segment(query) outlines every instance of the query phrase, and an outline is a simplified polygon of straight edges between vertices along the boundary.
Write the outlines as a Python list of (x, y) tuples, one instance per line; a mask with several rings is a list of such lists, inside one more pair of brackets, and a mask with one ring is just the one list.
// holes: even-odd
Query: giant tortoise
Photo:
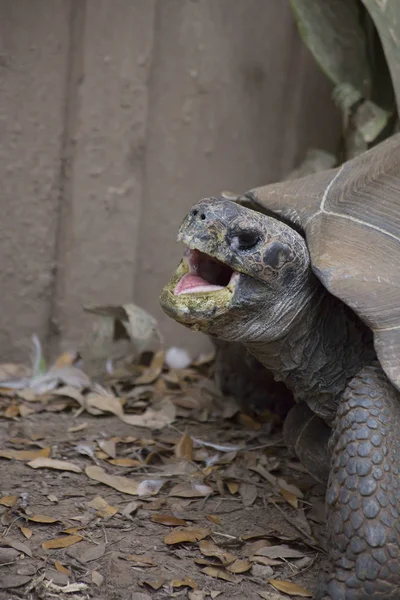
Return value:
[(234, 201), (223, 196), (204, 199), (193, 206), (179, 229), (178, 240), (187, 245), (185, 256), (161, 296), (161, 305), (166, 313), (180, 323), (220, 339), (242, 344), (269, 370), (293, 392), (296, 402), (285, 422), (284, 437), (311, 474), (328, 485), (326, 494), (329, 573), (321, 575), (316, 598), (337, 600), (400, 599), (400, 135), (396, 135), (338, 168), (297, 179), (257, 188)]

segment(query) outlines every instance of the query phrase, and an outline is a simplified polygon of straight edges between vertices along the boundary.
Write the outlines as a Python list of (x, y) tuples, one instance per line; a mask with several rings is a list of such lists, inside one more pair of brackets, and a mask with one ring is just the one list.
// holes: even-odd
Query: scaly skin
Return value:
[(398, 393), (389, 382), (381, 368), (372, 366), (364, 368), (350, 383), (339, 404), (330, 445), (331, 457), (331, 468), (327, 493), (328, 519), (327, 528), (329, 537), (333, 543), (329, 545), (329, 557), (332, 568), (316, 598), (338, 600), (397, 600), (400, 596), (400, 485), (399, 481), (400, 459), (400, 406)]
[[(321, 578), (316, 598), (320, 600), (400, 599), (400, 489), (398, 478), (400, 463), (400, 397), (379, 366), (369, 366), (376, 359), (370, 333), (340, 301), (330, 296), (313, 274), (305, 240), (296, 232), (282, 222), (227, 201), (213, 198), (196, 204), (181, 225), (179, 239), (188, 245), (229, 265), (236, 271), (235, 277), (221, 291), (176, 295), (173, 289), (187, 269), (183, 263), (164, 290), (160, 301), (164, 310), (178, 322), (226, 341), (241, 342), (280, 381), (286, 383), (298, 403), (289, 414), (284, 430), (285, 440), (296, 452), (310, 472), (323, 482), (329, 472), (327, 496), (327, 530), (330, 565), (329, 573)], [(241, 238), (241, 232), (251, 232), (256, 242), (248, 245), (248, 236)], [(333, 429), (328, 448), (329, 425)]]

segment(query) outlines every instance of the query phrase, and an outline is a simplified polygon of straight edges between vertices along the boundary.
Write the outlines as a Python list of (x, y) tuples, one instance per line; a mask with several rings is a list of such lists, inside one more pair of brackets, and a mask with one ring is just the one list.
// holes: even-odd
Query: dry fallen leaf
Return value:
[(11, 507), (15, 506), (18, 500), (18, 497), (16, 496), (5, 496), (0, 499), (0, 505), (6, 506), (7, 507)]
[(227, 567), (226, 566), (227, 570), (235, 574), (238, 574), (243, 573), (248, 571), (252, 568), (253, 564), (250, 561), (241, 559), (236, 559), (232, 564)]
[(28, 520), (33, 522), (40, 523), (50, 524), (59, 522), (59, 519), (52, 517), (44, 515), (37, 514), (35, 515), (29, 516), (27, 515)]
[(0, 546), (4, 546), (11, 547), (27, 555), (31, 558), (32, 558), (32, 552), (29, 547), (25, 544), (14, 539), (6, 536), (0, 536)]
[(115, 515), (119, 511), (119, 507), (110, 506), (106, 500), (100, 496), (97, 496), (91, 501), (87, 503), (87, 507), (88, 506), (95, 509), (98, 516), (108, 519)]
[(131, 562), (134, 562), (136, 567), (137, 566), (147, 568), (151, 567), (156, 566), (156, 564), (151, 558), (144, 555), (139, 555), (131, 554), (123, 558)]
[(220, 525), (221, 523), (221, 519), (216, 515), (210, 514), (206, 516), (209, 521), (217, 525)]
[(142, 580), (141, 584), (145, 584), (152, 588), (152, 589), (156, 591), (161, 588), (164, 583), (165, 579), (162, 577), (155, 579), (150, 579)]
[(104, 576), (100, 573), (97, 571), (92, 571), (91, 576), (92, 582), (98, 587), (100, 587), (102, 584), (104, 580)]
[(170, 490), (169, 496), (173, 496), (187, 498), (205, 497), (210, 495), (214, 493), (214, 490), (210, 486), (202, 484), (198, 484), (194, 483), (192, 484), (184, 482), (176, 485)]
[(157, 523), (169, 526), (187, 526), (187, 522), (182, 519), (176, 517), (172, 515), (155, 514), (151, 517), (151, 521)]
[(226, 487), (227, 485), (229, 491), (232, 495), (236, 494), (239, 490), (239, 483), (232, 481), (226, 481)]
[(112, 440), (100, 440), (99, 439), (98, 444), (102, 451), (112, 459), (116, 459), (116, 443)]
[(71, 576), (71, 571), (68, 569), (57, 560), (56, 560), (54, 564), (55, 567), (57, 571), (66, 575), (69, 577)]
[(176, 544), (184, 542), (197, 542), (207, 537), (211, 533), (209, 529), (192, 527), (188, 527), (182, 530), (180, 529), (175, 529), (165, 536), (164, 543), (169, 545)]
[(189, 577), (187, 577), (183, 580), (173, 580), (170, 584), (171, 587), (174, 588), (189, 587), (195, 590), (198, 588), (198, 587), (194, 580)]
[(107, 462), (116, 466), (123, 467), (134, 467), (143, 464), (142, 462), (136, 459), (126, 458), (114, 458), (116, 459), (111, 459)]
[(275, 559), (279, 558), (281, 559), (298, 558), (302, 558), (305, 556), (303, 552), (297, 550), (289, 547), (286, 545), (278, 545), (274, 546), (266, 546), (256, 551), (255, 555), (267, 557), (271, 559)]
[(92, 465), (86, 467), (85, 472), (88, 477), (103, 484), (113, 488), (123, 493), (131, 495), (137, 495), (138, 491), (139, 483), (124, 476), (116, 476), (107, 474), (103, 468)]
[(100, 558), (104, 555), (106, 546), (103, 542), (103, 544), (93, 545), (89, 547), (79, 554), (79, 561), (83, 563), (87, 563)]
[(42, 547), (44, 550), (55, 549), (65, 548), (75, 544), (85, 539), (79, 535), (69, 535), (64, 537), (55, 538), (46, 541), (42, 543)]
[(236, 559), (234, 555), (220, 547), (213, 542), (205, 539), (200, 541), (199, 548), (202, 554), (208, 557), (218, 558), (224, 566), (232, 564)]
[(37, 458), (27, 463), (32, 469), (46, 468), (65, 471), (69, 471), (79, 473), (83, 472), (79, 466), (72, 463), (66, 461), (53, 459), (49, 458)]
[(27, 540), (31, 538), (33, 534), (32, 530), (26, 527), (20, 526), (19, 528), (21, 532)]
[(143, 374), (136, 378), (135, 385), (145, 385), (153, 383), (161, 374), (164, 363), (164, 351), (160, 351), (154, 354), (152, 361), (149, 367), (145, 370)]
[(153, 429), (161, 429), (173, 423), (176, 419), (176, 408), (169, 398), (165, 398), (157, 404), (157, 410), (151, 407), (149, 407), (142, 415), (126, 415), (121, 419), (128, 425)]
[(225, 569), (217, 567), (208, 566), (203, 569), (202, 568), (202, 572), (209, 576), (220, 579), (228, 581), (234, 583), (238, 582), (237, 581), (233, 574), (229, 573)]
[(293, 596), (298, 596), (302, 597), (311, 598), (312, 597), (312, 593), (304, 588), (292, 582), (273, 579), (268, 579), (268, 583), (270, 583), (274, 588), (287, 594)]
[(20, 575), (10, 574), (2, 577), (0, 581), (0, 589), (8, 589), (20, 587), (28, 583), (33, 578), (29, 575)]
[(189, 435), (185, 433), (181, 438), (175, 447), (174, 451), (177, 458), (187, 460), (192, 460), (193, 450), (193, 443), (192, 439)]
[(20, 461), (23, 461), (37, 459), (43, 457), (45, 458), (50, 456), (51, 448), (47, 447), (39, 450), (0, 450), (0, 458), (13, 459)]

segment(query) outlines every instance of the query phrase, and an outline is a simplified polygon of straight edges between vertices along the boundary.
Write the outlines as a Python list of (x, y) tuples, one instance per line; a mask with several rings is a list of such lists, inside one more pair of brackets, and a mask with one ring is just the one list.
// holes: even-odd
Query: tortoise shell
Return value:
[(294, 225), (300, 226), (305, 233), (314, 272), (327, 289), (351, 308), (373, 331), (375, 348), (382, 367), (394, 386), (400, 390), (400, 134), (397, 134), (365, 153), (345, 163), (340, 168), (332, 169), (291, 181), (286, 181), (254, 189), (247, 196), (261, 208), (276, 214)]

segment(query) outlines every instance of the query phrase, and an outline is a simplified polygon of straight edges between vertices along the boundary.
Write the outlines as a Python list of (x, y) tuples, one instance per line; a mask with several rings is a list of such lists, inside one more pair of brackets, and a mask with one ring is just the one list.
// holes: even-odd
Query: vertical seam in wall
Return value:
[(147, 92), (144, 134), (144, 157), (142, 175), (142, 188), (141, 201), (138, 208), (137, 215), (137, 219), (135, 235), (135, 246), (133, 250), (134, 262), (133, 285), (132, 294), (134, 298), (135, 293), (136, 279), (139, 272), (140, 263), (138, 250), (139, 248), (140, 228), (143, 211), (143, 206), (147, 201), (148, 197), (147, 192), (147, 187), (148, 179), (147, 175), (148, 159), (148, 152), (149, 134), (152, 110), (152, 95), (155, 65), (155, 52), (157, 45), (158, 36), (155, 34), (158, 30), (159, 18), (159, 0), (154, 0), (152, 34), (152, 40), (150, 50), (150, 63), (148, 70), (146, 85)]
[(84, 75), (83, 53), (86, 10), (86, 0), (69, 0), (70, 4), (69, 31), (69, 40), (65, 87), (65, 102), (64, 106), (63, 131), (60, 156), (60, 165), (58, 179), (58, 197), (53, 266), (53, 274), (49, 314), (45, 347), (47, 355), (53, 356), (58, 350), (62, 332), (59, 318), (60, 309), (62, 305), (63, 283), (65, 279), (65, 259), (70, 241), (67, 236), (71, 229), (71, 219), (73, 188), (72, 175), (76, 135), (80, 110), (80, 85)]
[(300, 114), (302, 100), (304, 80), (304, 47), (301, 39), (299, 48), (299, 36), (297, 32), (297, 26), (293, 17), (290, 30), (290, 41), (284, 89), (284, 96), (283, 109), (281, 115), (282, 140), (279, 179), (283, 179), (294, 166), (294, 162), (298, 151)]

